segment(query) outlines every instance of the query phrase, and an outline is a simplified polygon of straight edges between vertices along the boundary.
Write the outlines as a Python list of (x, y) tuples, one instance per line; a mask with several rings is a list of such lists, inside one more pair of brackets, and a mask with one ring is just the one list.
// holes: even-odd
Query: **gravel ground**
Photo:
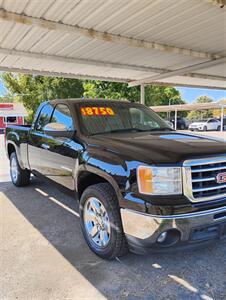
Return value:
[(23, 300), (40, 299), (52, 299), (56, 300), (73, 299), (189, 299), (201, 299), (205, 300), (212, 299), (226, 300), (226, 241), (217, 242), (210, 246), (202, 249), (168, 254), (151, 254), (147, 256), (141, 256), (130, 254), (125, 257), (110, 262), (102, 260), (96, 256), (89, 250), (84, 241), (80, 230), (77, 204), (73, 198), (62, 193), (44, 182), (33, 178), (31, 186), (24, 188), (15, 188), (9, 180), (8, 171), (8, 164), (3, 149), (3, 136), (0, 136), (0, 231), (1, 235), (0, 248), (0, 299), (19, 299)]

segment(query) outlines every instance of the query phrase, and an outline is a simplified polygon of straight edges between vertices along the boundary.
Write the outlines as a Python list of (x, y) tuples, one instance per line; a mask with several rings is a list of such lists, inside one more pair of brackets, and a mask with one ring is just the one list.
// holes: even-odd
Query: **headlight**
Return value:
[(139, 191), (140, 193), (152, 195), (167, 195), (182, 194), (182, 182), (181, 167), (155, 167), (139, 166), (137, 170), (137, 175)]

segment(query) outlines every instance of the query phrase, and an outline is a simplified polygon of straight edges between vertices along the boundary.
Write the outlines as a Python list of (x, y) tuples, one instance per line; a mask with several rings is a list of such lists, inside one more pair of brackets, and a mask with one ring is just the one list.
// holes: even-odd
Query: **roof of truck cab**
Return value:
[(61, 101), (70, 102), (80, 103), (91, 102), (117, 102), (130, 103), (130, 101), (123, 99), (106, 99), (98, 98), (100, 99), (90, 98), (68, 98), (66, 99), (56, 99), (49, 101), (52, 102), (63, 102)]

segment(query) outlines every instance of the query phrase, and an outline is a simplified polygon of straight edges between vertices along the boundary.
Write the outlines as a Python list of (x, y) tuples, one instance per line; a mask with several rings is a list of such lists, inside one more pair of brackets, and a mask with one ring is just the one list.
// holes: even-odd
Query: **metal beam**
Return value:
[(220, 8), (224, 8), (222, 7), (226, 6), (226, 1), (224, 0), (207, 0), (205, 1), (210, 2), (214, 4), (215, 5), (220, 6)]
[(93, 66), (111, 68), (122, 69), (139, 71), (146, 72), (157, 73), (164, 72), (166, 71), (158, 68), (147, 67), (143, 66), (131, 65), (115, 63), (100, 61), (85, 59), (72, 58), (68, 57), (54, 55), (50, 55), (39, 53), (24, 51), (17, 50), (13, 49), (0, 48), (0, 54), (11, 55), (26, 58), (42, 59), (61, 62), (77, 64), (81, 64), (91, 66)]
[(173, 82), (153, 82), (155, 81), (151, 82), (150, 81), (149, 85), (160, 86), (173, 86), (184, 87), (201, 88), (219, 90), (219, 89), (224, 90), (226, 90), (226, 85), (224, 86), (216, 85), (210, 86), (212, 85), (208, 85), (202, 84), (204, 85), (198, 84), (196, 85), (194, 84), (178, 83), (177, 81)]
[(200, 70), (206, 68), (210, 67), (226, 62), (226, 57), (222, 57), (214, 60), (211, 60), (204, 62), (196, 64), (189, 66), (165, 73), (148, 77), (143, 79), (130, 82), (129, 85), (130, 87), (135, 86), (142, 84), (147, 84), (151, 82), (163, 79), (166, 79), (170, 77), (181, 75), (183, 75), (187, 73)]
[(120, 79), (109, 77), (92, 76), (86, 75), (74, 74), (59, 72), (50, 72), (48, 71), (31, 69), (21, 68), (1, 67), (0, 65), (0, 71), (7, 72), (23, 73), (24, 74), (38, 75), (54, 77), (72, 78), (77, 79), (97, 80), (104, 81), (117, 82), (128, 83), (128, 79)]
[(9, 12), (3, 9), (0, 9), (0, 19), (11, 22), (34, 26), (44, 29), (48, 31), (52, 30), (64, 33), (77, 34), (93, 39), (103, 40), (102, 41), (115, 43), (127, 45), (129, 47), (141, 48), (146, 49), (155, 50), (170, 53), (179, 54), (187, 56), (205, 59), (216, 59), (221, 57), (220, 55), (211, 53), (173, 46), (165, 44), (147, 41), (109, 33), (105, 32), (95, 31), (97, 30), (83, 28), (76, 25), (69, 25), (43, 19), (27, 16)]
[(189, 73), (182, 76), (189, 77), (203, 79), (213, 80), (222, 81), (226, 82), (226, 77), (222, 76), (214, 75), (205, 74), (201, 73)]
[[(34, 53), (26, 51), (15, 50), (15, 49), (0, 48), (0, 54), (11, 55), (12, 55), (20, 57), (27, 57), (35, 59), (44, 59), (48, 60), (68, 63), (81, 64), (91, 66), (103, 67), (117, 69), (122, 69), (138, 71), (150, 73), (165, 74), (166, 74), (172, 71), (167, 69), (148, 67), (135, 65), (131, 65), (115, 63), (101, 61), (81, 59), (77, 58), (72, 58), (60, 56), (43, 54), (39, 53)], [(208, 79), (213, 80), (226, 81), (226, 77), (219, 76), (215, 76), (204, 74), (190, 73), (185, 75), (185, 76), (197, 78)], [(128, 77), (128, 81), (131, 81), (131, 77), (130, 80)]]

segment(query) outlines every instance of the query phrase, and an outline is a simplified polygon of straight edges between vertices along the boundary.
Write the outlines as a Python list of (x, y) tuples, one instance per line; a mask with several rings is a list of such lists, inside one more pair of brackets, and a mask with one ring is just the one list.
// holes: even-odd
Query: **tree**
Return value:
[[(117, 99), (125, 99), (129, 100), (133, 102), (140, 102), (140, 86), (130, 88), (127, 83), (120, 83), (101, 81), (92, 81), (88, 80), (90, 81), (85, 81), (84, 86), (84, 97), (94, 98)], [(180, 92), (173, 87), (157, 86), (146, 86), (145, 91), (145, 102), (147, 106), (162, 105), (177, 104), (181, 104), (185, 103), (181, 98)]]
[[(213, 110), (193, 110), (195, 111), (191, 111), (187, 116), (188, 119), (193, 120), (200, 120), (207, 119), (213, 117)], [(213, 99), (207, 96), (199, 96), (194, 103), (209, 103), (213, 102)]]
[[(221, 109), (214, 109), (213, 112), (213, 117), (217, 118), (221, 118)], [(221, 99), (217, 102), (220, 104), (224, 105), (224, 116), (226, 116), (226, 97), (225, 99)]]
[(115, 99), (126, 99), (135, 102), (139, 101), (140, 97), (140, 88), (138, 87), (129, 88), (127, 84), (125, 83), (121, 83), (113, 82), (86, 80), (83, 85), (84, 89), (84, 97), (93, 98)]
[(0, 97), (0, 103), (12, 103), (14, 99), (12, 98), (14, 97), (12, 97), (8, 95), (9, 96), (4, 96)]
[[(8, 96), (13, 97), (17, 101), (21, 101), (23, 103), (30, 113), (28, 118), (33, 118), (33, 115), (39, 105), (43, 101), (58, 98), (79, 98), (83, 96), (90, 98), (121, 99), (126, 99), (135, 102), (140, 101), (140, 86), (130, 88), (127, 83), (121, 83), (101, 81), (94, 81), (88, 80), (84, 81), (73, 79), (69, 79), (54, 77), (38, 76), (19, 74), (7, 73), (3, 73), (2, 77), (4, 85), (6, 86), (9, 92)], [(156, 86), (147, 86), (146, 88), (145, 99), (146, 105), (150, 106), (155, 105), (159, 105), (180, 104), (185, 103), (181, 98), (179, 91), (172, 87)]]
[[(84, 84), (84, 96), (92, 98), (122, 99), (126, 99), (135, 102), (140, 102), (140, 86), (130, 88), (127, 83), (117, 83), (98, 81), (86, 81)], [(186, 102), (181, 99), (180, 92), (174, 88), (169, 86), (153, 86), (149, 85), (145, 87), (145, 103), (147, 106), (164, 105), (183, 104)], [(185, 112), (179, 112), (178, 115), (181, 116), (185, 116), (188, 114)], [(164, 117), (166, 113), (160, 113), (161, 116)]]
[(2, 79), (4, 84), (9, 92), (8, 96), (13, 97), (15, 101), (21, 101), (28, 110), (29, 112), (29, 119), (32, 119), (35, 112), (40, 103), (47, 100), (51, 100), (57, 98), (79, 98), (83, 96), (83, 82), (79, 80), (75, 79), (68, 79), (56, 77), (37, 76), (21, 74), (7, 73), (2, 73)]

